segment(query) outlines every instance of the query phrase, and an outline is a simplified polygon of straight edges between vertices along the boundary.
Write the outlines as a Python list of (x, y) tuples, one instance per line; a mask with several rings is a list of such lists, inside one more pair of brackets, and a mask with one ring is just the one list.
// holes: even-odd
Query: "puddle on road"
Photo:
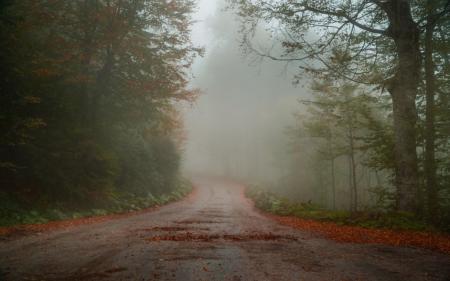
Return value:
[(214, 219), (228, 219), (233, 217), (229, 215), (217, 214), (212, 214), (208, 213), (210, 214), (204, 214), (203, 217)]
[(111, 274), (111, 273), (115, 273), (125, 271), (128, 269), (125, 267), (114, 267), (116, 268), (112, 268), (104, 271), (104, 273)]
[(209, 255), (183, 255), (177, 256), (179, 255), (175, 255), (171, 257), (167, 257), (167, 256), (163, 259), (166, 261), (189, 261), (193, 260), (206, 261), (217, 260), (221, 260), (221, 257), (217, 256)]

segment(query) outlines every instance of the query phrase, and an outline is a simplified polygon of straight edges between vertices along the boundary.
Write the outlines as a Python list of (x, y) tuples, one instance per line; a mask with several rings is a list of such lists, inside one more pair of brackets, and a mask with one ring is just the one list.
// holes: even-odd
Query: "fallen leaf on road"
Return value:
[(281, 223), (298, 229), (305, 230), (320, 234), (327, 238), (340, 242), (359, 243), (382, 244), (396, 246), (410, 246), (424, 248), (441, 251), (446, 253), (450, 253), (450, 237), (449, 235), (415, 231), (401, 231), (386, 229), (371, 229), (355, 226), (345, 226), (330, 222), (322, 222), (286, 216), (286, 217), (267, 214), (267, 216)]

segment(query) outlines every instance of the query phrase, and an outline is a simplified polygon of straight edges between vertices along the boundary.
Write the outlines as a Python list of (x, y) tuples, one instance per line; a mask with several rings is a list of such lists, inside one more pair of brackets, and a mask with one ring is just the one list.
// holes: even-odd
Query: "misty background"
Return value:
[[(244, 56), (240, 45), (239, 22), (233, 12), (226, 9), (226, 3), (221, 0), (203, 0), (198, 2), (198, 9), (194, 15), (195, 24), (192, 33), (194, 44), (205, 47), (205, 55), (194, 62), (191, 87), (200, 89), (202, 93), (196, 102), (184, 109), (185, 123), (187, 135), (183, 163), (185, 171), (189, 173), (223, 176), (250, 181), (275, 182), (284, 176), (288, 165), (286, 128), (294, 122), (293, 113), (299, 110), (298, 98), (306, 96), (306, 87), (292, 85), (292, 70), (282, 63), (269, 60), (260, 61), (250, 56)], [(261, 44), (267, 43), (267, 40), (260, 40)], [(261, 37), (268, 35), (261, 32)]]

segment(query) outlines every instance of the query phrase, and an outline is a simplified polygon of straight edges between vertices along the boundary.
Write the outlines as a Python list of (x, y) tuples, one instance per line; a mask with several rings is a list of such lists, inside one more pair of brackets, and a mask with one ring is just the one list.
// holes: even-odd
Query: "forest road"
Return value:
[(196, 193), (186, 199), (152, 211), (96, 223), (53, 230), (23, 236), (4, 238), (0, 241), (0, 280), (180, 280), (184, 281), (197, 280), (259, 280), (384, 280), (450, 280), (450, 256), (426, 250), (375, 245), (339, 243), (321, 238), (309, 233), (296, 230), (280, 225), (254, 210), (251, 204), (243, 195), (243, 185), (215, 179), (195, 179)]

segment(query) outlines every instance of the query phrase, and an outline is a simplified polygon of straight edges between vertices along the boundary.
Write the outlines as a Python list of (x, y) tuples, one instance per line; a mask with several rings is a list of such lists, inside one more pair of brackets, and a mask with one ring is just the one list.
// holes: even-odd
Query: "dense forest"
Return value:
[[(450, 220), (450, 133), (449, 68), (450, 4), (447, 0), (401, 1), (279, 1), (227, 0), (230, 12), (237, 12), (240, 23), (240, 50), (253, 61), (266, 60), (285, 65), (295, 84), (308, 93), (299, 97), (298, 111), (289, 125), (274, 117), (281, 108), (263, 108), (265, 115), (252, 108), (256, 94), (242, 79), (233, 85), (227, 84), (232, 66), (227, 52), (220, 61), (220, 47), (216, 46), (208, 59), (217, 64), (207, 65), (202, 74), (212, 88), (221, 95), (225, 114), (215, 110), (204, 122), (211, 123), (207, 130), (193, 137), (200, 148), (188, 157), (206, 156), (211, 158), (198, 170), (207, 174), (213, 166), (223, 175), (253, 181), (278, 178), (271, 183), (279, 194), (329, 210), (380, 214), (401, 213), (442, 228), (448, 227)], [(204, 52), (191, 42), (192, 14), (197, 3), (191, 0), (173, 1), (145, 0), (110, 1), (96, 0), (18, 1), (1, 1), (0, 11), (1, 79), (0, 197), (2, 224), (9, 224), (78, 215), (80, 211), (101, 213), (146, 207), (178, 196), (185, 185), (180, 172), (182, 148), (186, 136), (179, 104), (194, 102), (199, 93), (191, 87), (192, 62)], [(266, 132), (264, 127), (287, 127), (285, 135)], [(233, 100), (232, 91), (247, 96), (236, 98), (233, 108), (226, 108), (227, 99)], [(276, 167), (267, 164), (276, 158), (283, 164)], [(288, 89), (274, 84), (273, 89)], [(259, 122), (246, 120), (261, 118)]]
[[(303, 84), (308, 81), (311, 97), (299, 99), (299, 114), (295, 114), (295, 124), (287, 130), (291, 163), (288, 174), (277, 186), (290, 196), (297, 192), (299, 200), (309, 200), (326, 208), (352, 211), (403, 212), (444, 228), (450, 224), (450, 137), (449, 70), (450, 2), (442, 0), (412, 1), (400, 0), (394, 1), (260, 1), (235, 0), (229, 1), (241, 20), (242, 49), (249, 56), (281, 62), (289, 69), (295, 69), (294, 83)], [(261, 43), (261, 31), (270, 34), (268, 47)]]
[(0, 0), (0, 280), (9, 280), (317, 280), (450, 280), (450, 0)]
[(202, 52), (190, 42), (190, 18), (194, 3), (190, 0), (178, 1), (160, 1), (156, 0), (128, 1), (78, 0), (74, 1), (26, 0), (0, 1), (0, 78), (0, 124), (2, 133), (0, 140), (0, 214), (3, 224), (22, 222), (33, 222), (49, 210), (48, 218), (60, 218), (66, 211), (96, 208), (101, 213), (106, 209), (120, 210), (147, 206), (168, 198), (172, 192), (177, 192), (182, 184), (179, 172), (180, 151), (184, 136), (182, 124), (176, 105), (181, 101), (193, 102), (197, 92), (187, 88), (188, 71), (193, 58)]

